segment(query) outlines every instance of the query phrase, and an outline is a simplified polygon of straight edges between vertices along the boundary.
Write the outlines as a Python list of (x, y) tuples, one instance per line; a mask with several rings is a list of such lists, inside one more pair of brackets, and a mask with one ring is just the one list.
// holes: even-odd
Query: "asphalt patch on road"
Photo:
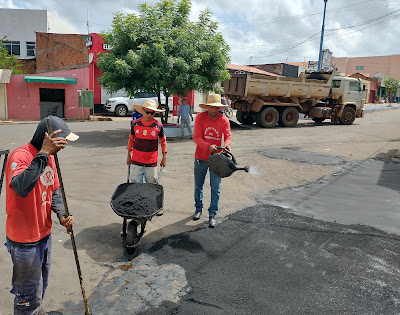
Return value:
[(277, 191), (270, 191), (265, 193), (259, 202), (272, 204), (293, 210), (297, 213), (314, 217), (319, 219), (346, 224), (358, 223), (375, 227), (393, 233), (400, 234), (400, 163), (387, 159), (374, 158), (363, 161), (348, 162), (333, 174), (310, 184), (287, 188)]
[(370, 227), (357, 225), (341, 225), (294, 214), (279, 207), (267, 205), (248, 208), (231, 215), (214, 229), (203, 228), (169, 237), (158, 242), (150, 248), (149, 254), (154, 257), (159, 265), (174, 263), (184, 268), (190, 290), (178, 303), (165, 302), (159, 307), (153, 308), (140, 314), (281, 314), (400, 314), (400, 308), (400, 274), (398, 269), (400, 257), (400, 237)]
[(299, 151), (299, 148), (272, 148), (265, 150), (261, 151), (260, 153), (269, 158), (282, 159), (300, 163), (314, 164), (321, 165), (341, 165), (346, 163), (346, 161), (338, 157), (326, 154), (322, 154), (310, 152)]

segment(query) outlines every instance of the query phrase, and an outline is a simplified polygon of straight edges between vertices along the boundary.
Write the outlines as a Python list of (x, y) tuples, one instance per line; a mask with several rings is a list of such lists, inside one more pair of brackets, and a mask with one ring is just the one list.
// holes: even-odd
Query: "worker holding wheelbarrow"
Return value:
[(6, 246), (12, 258), (13, 266), (12, 288), (11, 293), (15, 294), (14, 305), (14, 314), (44, 314), (42, 307), (42, 300), (48, 284), (51, 260), (51, 235), (52, 225), (51, 210), (56, 213), (61, 224), (66, 227), (68, 234), (74, 223), (73, 216), (67, 216), (65, 210), (60, 191), (60, 183), (57, 173), (54, 155), (60, 150), (66, 148), (67, 141), (74, 141), (78, 139), (77, 135), (73, 134), (63, 120), (57, 117), (48, 116), (53, 132), (47, 134), (46, 118), (39, 123), (31, 141), (11, 152), (8, 158), (5, 171), (6, 175), (6, 210), (7, 214), (6, 227)]
[(159, 166), (162, 168), (166, 166), (167, 143), (162, 124), (155, 119), (154, 116), (157, 112), (163, 112), (165, 109), (158, 109), (155, 101), (151, 100), (146, 100), (143, 105), (136, 105), (134, 109), (144, 116), (132, 122), (130, 135), (127, 148), (128, 152), (126, 164), (131, 165), (131, 182), (136, 183), (143, 183), (143, 176), (146, 183), (158, 183), (157, 167), (158, 159), (158, 145), (160, 139), (160, 143), (163, 156)]

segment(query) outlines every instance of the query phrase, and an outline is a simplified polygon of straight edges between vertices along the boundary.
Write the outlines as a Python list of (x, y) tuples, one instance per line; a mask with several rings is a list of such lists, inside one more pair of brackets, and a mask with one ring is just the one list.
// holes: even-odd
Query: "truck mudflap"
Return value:
[(364, 118), (365, 112), (364, 108), (363, 110), (362, 108), (361, 115), (357, 118)]

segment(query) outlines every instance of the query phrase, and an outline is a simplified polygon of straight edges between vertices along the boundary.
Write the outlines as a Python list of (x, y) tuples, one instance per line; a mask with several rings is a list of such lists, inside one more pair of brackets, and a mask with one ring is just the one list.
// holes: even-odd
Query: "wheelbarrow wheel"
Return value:
[[(131, 220), (129, 223), (127, 228), (126, 243), (127, 246), (131, 246), (135, 245), (135, 242), (137, 238), (137, 223), (135, 220)], [(127, 247), (127, 251), (129, 255), (128, 249)]]

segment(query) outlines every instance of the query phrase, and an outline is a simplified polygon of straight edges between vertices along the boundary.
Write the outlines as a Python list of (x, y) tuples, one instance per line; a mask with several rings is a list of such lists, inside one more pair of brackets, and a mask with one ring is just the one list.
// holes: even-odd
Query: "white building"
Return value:
[(0, 8), (0, 19), (1, 23), (0, 34), (0, 39), (7, 38), (3, 43), (9, 52), (15, 55), (20, 59), (29, 59), (35, 57), (36, 36), (35, 31), (47, 33), (74, 34), (79, 34), (81, 33), (65, 21), (46, 10), (7, 9)]
[[(321, 63), (321, 70), (336, 70), (335, 66), (332, 63), (332, 57), (333, 53), (328, 49), (324, 49), (322, 50)], [(309, 61), (308, 69), (313, 70), (317, 71), (318, 69), (318, 61)]]

